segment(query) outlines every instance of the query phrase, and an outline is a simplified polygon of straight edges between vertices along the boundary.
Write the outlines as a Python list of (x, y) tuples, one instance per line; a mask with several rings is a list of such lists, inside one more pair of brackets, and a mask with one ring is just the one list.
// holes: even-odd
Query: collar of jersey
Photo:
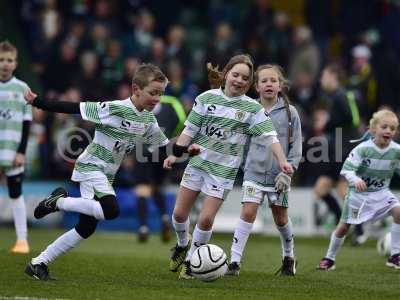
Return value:
[(143, 111), (139, 111), (134, 104), (131, 98), (131, 97), (128, 98), (123, 101), (127, 101), (128, 106), (132, 108), (135, 112), (136, 114), (140, 115), (144, 113), (145, 109)]
[(219, 88), (219, 94), (225, 99), (229, 101), (237, 100), (241, 100), (244, 95), (237, 96), (233, 97), (228, 97), (224, 92), (222, 89), (222, 88), (223, 87)]
[(368, 141), (372, 143), (374, 148), (380, 153), (383, 153), (390, 149), (391, 146), (393, 141), (391, 141), (387, 147), (383, 148), (378, 147), (373, 140), (374, 139), (371, 139)]
[(11, 82), (14, 78), (14, 76), (12, 76), (9, 80), (5, 81), (2, 81), (0, 80), (1, 85), (2, 84), (7, 84)]

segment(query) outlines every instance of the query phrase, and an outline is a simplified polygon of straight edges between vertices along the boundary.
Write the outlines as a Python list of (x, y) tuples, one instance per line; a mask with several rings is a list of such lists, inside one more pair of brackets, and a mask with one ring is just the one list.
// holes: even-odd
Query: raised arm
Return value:
[(24, 95), (27, 102), (33, 106), (46, 111), (53, 112), (71, 114), (80, 114), (80, 110), (79, 103), (75, 103), (64, 101), (50, 101), (43, 99), (37, 98), (37, 94), (33, 93), (30, 89)]

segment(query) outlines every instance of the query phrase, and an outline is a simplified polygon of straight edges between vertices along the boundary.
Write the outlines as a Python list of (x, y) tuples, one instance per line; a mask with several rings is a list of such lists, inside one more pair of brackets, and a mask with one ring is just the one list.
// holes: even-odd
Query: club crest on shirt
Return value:
[(246, 114), (242, 111), (236, 111), (235, 115), (235, 119), (240, 120), (238, 121), (242, 121), (244, 119), (245, 115)]

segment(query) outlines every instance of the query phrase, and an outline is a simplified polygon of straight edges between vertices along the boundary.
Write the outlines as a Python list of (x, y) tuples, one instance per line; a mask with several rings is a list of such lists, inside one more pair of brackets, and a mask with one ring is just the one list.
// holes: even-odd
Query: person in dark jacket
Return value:
[(329, 64), (323, 69), (321, 79), (321, 94), (318, 103), (323, 119), (318, 126), (317, 130), (322, 131), (327, 147), (328, 155), (324, 156), (319, 163), (318, 168), (313, 168), (314, 171), (319, 170), (319, 175), (316, 181), (314, 188), (316, 196), (325, 202), (330, 210), (335, 216), (335, 223), (338, 224), (341, 214), (341, 209), (337, 199), (332, 194), (333, 188), (337, 185), (338, 197), (343, 198), (347, 190), (347, 184), (339, 176), (340, 167), (344, 157), (346, 157), (351, 148), (349, 141), (357, 134), (357, 130), (360, 120), (358, 108), (354, 95), (343, 88), (341, 84), (343, 77), (343, 72), (341, 67), (336, 64)]

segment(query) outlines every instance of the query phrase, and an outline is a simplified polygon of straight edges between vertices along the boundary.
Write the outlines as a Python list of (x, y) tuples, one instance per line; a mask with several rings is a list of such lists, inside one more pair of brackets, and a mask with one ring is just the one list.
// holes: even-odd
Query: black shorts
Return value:
[(163, 168), (163, 162), (162, 160), (159, 162), (136, 162), (133, 171), (135, 185), (144, 184), (162, 184), (164, 181), (168, 171)]

